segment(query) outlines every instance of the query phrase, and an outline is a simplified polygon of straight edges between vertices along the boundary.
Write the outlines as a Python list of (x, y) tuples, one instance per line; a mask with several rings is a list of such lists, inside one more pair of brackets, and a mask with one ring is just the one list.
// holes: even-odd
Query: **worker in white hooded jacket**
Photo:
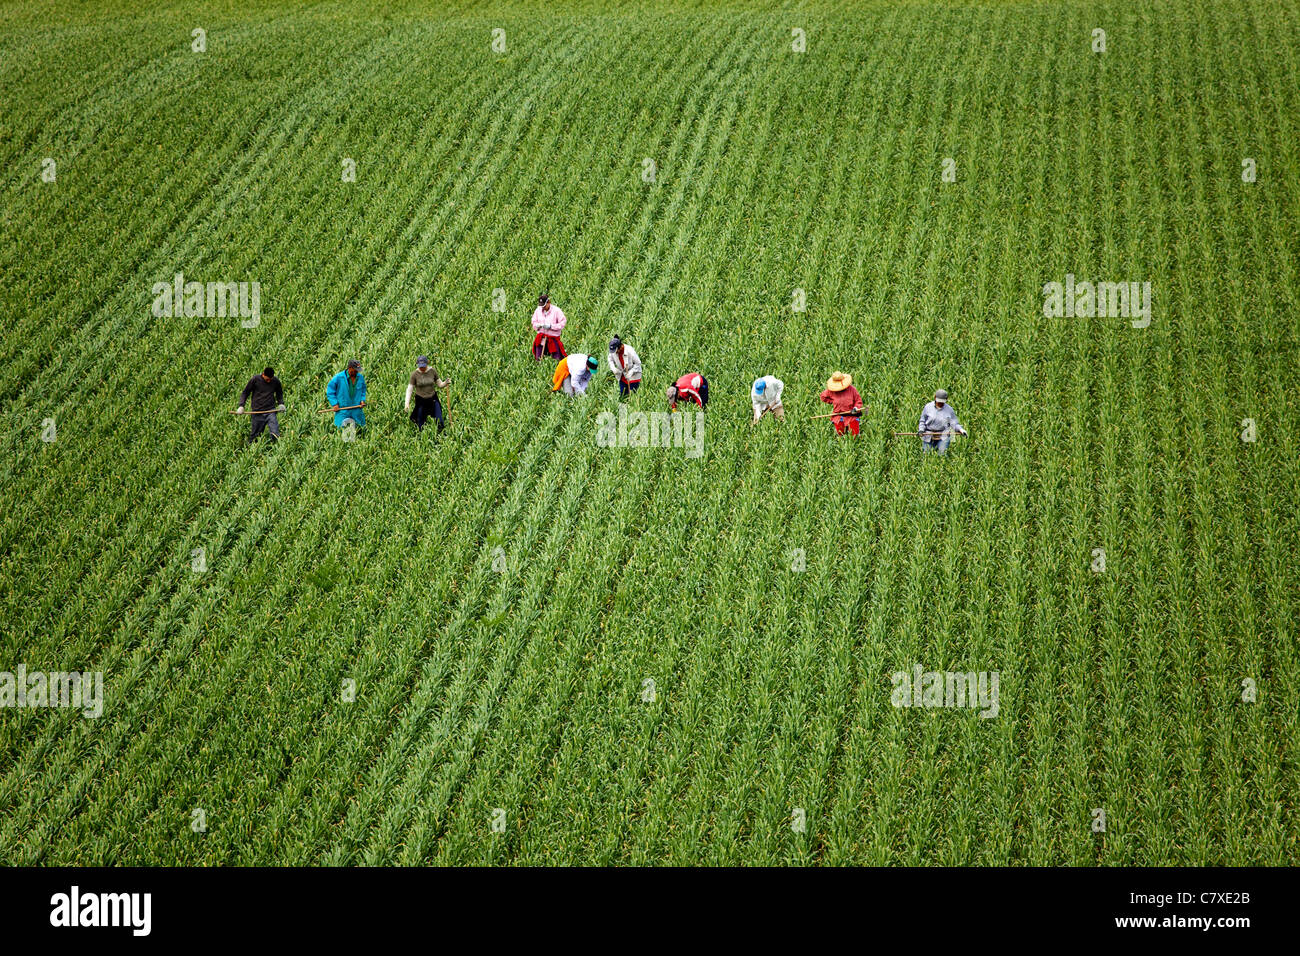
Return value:
[(751, 424), (757, 424), (763, 415), (770, 412), (779, 420), (784, 420), (784, 411), (781, 399), (783, 391), (783, 382), (771, 375), (767, 375), (755, 380), (751, 389), (751, 402), (754, 412), (754, 417)]
[(599, 366), (597, 356), (580, 353), (573, 353), (560, 360), (553, 376), (552, 392), (562, 390), (566, 396), (584, 396), (587, 388)]

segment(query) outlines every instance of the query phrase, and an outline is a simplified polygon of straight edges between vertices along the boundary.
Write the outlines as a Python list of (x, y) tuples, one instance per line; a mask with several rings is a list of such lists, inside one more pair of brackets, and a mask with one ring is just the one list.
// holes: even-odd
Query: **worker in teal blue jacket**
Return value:
[(334, 425), (341, 428), (348, 420), (354, 421), (356, 427), (363, 427), (365, 423), (363, 408), (349, 406), (364, 406), (366, 397), (366, 387), (359, 360), (353, 359), (347, 363), (347, 369), (338, 373), (328, 383), (326, 391), (327, 402), (335, 412)]

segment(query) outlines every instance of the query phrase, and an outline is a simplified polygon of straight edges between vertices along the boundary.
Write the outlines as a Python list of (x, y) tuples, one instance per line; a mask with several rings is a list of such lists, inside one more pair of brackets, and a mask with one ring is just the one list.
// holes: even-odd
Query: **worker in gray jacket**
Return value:
[(968, 435), (966, 431), (959, 421), (956, 413), (952, 406), (948, 404), (948, 393), (943, 389), (937, 389), (933, 401), (923, 408), (918, 426), (923, 451), (942, 453), (946, 451), (953, 434)]

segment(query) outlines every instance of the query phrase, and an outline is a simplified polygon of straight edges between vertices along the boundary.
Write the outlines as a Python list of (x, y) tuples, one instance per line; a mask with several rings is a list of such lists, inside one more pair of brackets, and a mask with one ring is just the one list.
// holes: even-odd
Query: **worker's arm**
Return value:
[(928, 429), (929, 416), (928, 418), (928, 407), (922, 409), (923, 410), (919, 419), (917, 430), (919, 432), (926, 432)]
[(366, 385), (364, 376), (358, 373), (358, 388), (357, 401), (359, 405), (364, 405), (366, 400)]
[(413, 384), (408, 383), (406, 390), (405, 397), (404, 407), (409, 410), (414, 388)]

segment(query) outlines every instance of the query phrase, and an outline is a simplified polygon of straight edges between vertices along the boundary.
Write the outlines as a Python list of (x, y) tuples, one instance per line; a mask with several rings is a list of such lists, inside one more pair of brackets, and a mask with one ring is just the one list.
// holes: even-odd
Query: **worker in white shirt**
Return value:
[(609, 344), (608, 364), (610, 369), (618, 378), (620, 398), (625, 398), (638, 389), (641, 381), (642, 373), (641, 362), (637, 353), (631, 346), (623, 342), (619, 336), (615, 335)]
[(553, 376), (552, 392), (562, 390), (566, 396), (580, 396), (585, 395), (587, 388), (599, 366), (597, 356), (580, 353), (573, 353), (561, 359)]
[(751, 401), (754, 412), (754, 417), (751, 424), (757, 424), (764, 414), (771, 413), (779, 420), (784, 420), (784, 410), (781, 400), (783, 389), (783, 382), (771, 375), (766, 375), (754, 381), (751, 391)]

